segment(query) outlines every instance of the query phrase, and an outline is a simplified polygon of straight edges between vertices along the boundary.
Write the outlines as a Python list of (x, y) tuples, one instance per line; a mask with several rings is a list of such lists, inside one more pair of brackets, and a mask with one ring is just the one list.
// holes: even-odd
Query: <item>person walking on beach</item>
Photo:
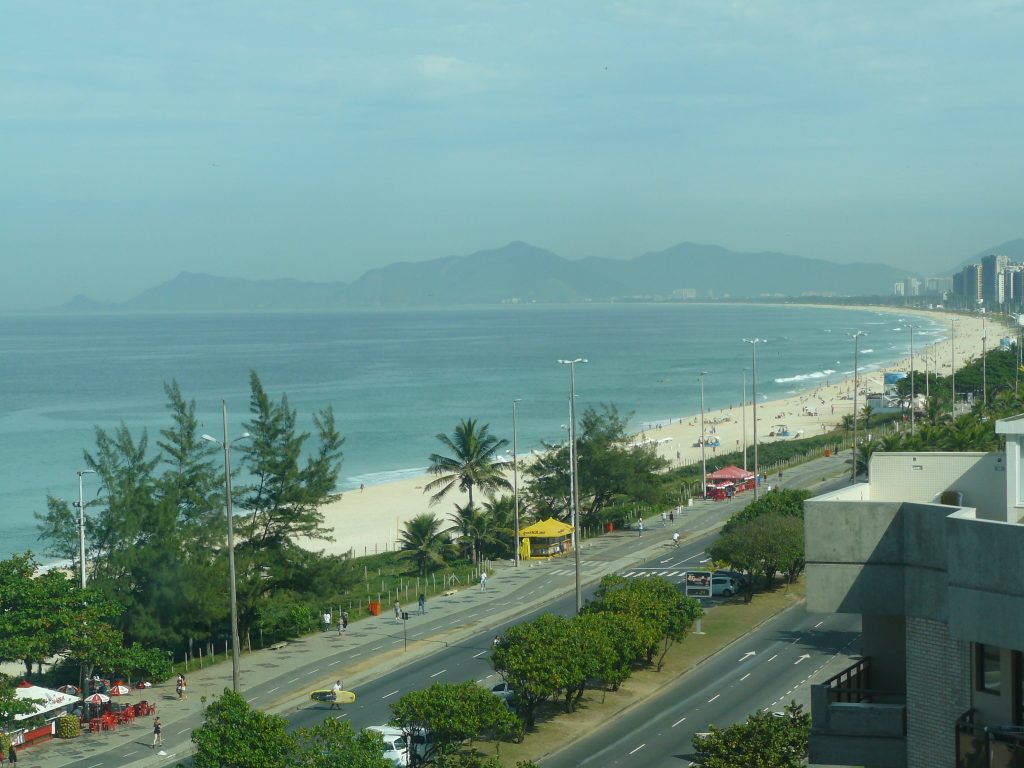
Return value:
[(163, 746), (162, 728), (159, 716), (155, 716), (153, 724), (153, 739), (151, 748), (155, 748), (157, 746)]
[(425, 595), (421, 592), (418, 598), (418, 611), (420, 615), (425, 614)]
[(401, 620), (401, 610), (400, 601), (396, 599), (394, 603), (394, 609), (395, 621), (397, 622)]

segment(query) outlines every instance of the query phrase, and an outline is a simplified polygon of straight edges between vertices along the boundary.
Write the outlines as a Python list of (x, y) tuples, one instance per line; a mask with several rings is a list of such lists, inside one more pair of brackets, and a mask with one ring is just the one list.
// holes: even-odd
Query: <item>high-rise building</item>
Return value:
[(953, 295), (970, 304), (975, 304), (983, 299), (983, 275), (982, 264), (973, 264), (965, 267), (953, 276)]
[(903, 281), (898, 281), (893, 284), (893, 295), (898, 296), (905, 296), (905, 285)]
[(1009, 264), (1009, 257), (999, 254), (991, 254), (982, 258), (981, 268), (982, 272), (982, 298), (988, 308), (995, 308), (1002, 304), (1004, 300), (1002, 286), (1003, 286), (1002, 273)]
[(925, 292), (929, 294), (942, 294), (953, 291), (953, 282), (954, 278), (950, 277), (928, 277), (925, 282)]

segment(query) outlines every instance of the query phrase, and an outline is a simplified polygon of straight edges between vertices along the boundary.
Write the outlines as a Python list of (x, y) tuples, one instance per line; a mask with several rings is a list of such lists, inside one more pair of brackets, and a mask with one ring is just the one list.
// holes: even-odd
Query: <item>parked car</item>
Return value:
[(502, 682), (491, 687), (491, 692), (507, 704), (509, 704), (514, 695), (514, 691), (507, 682)]
[(732, 570), (721, 569), (714, 571), (713, 575), (715, 576), (732, 578), (738, 585), (741, 589), (747, 585), (750, 577), (746, 574), (738, 571)]
[(379, 726), (370, 726), (365, 729), (380, 734), (383, 740), (383, 757), (391, 761), (398, 768), (406, 768), (410, 763), (408, 743), (402, 730), (391, 726), (381, 725)]
[(719, 596), (730, 597), (740, 591), (740, 586), (739, 582), (731, 577), (725, 576), (712, 576), (712, 596)]

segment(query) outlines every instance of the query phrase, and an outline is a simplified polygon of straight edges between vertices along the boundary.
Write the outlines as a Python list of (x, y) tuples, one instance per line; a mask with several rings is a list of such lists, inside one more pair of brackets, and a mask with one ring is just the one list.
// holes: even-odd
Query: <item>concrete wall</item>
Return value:
[(1006, 461), (1003, 453), (942, 453), (914, 452), (883, 453), (879, 452), (872, 455), (869, 469), (870, 487), (869, 498), (873, 501), (903, 501), (938, 502), (940, 494), (948, 489), (963, 492), (963, 505), (979, 509), (979, 516), (991, 519), (1006, 519)]
[(877, 690), (889, 692), (906, 693), (906, 638), (905, 619), (901, 616), (882, 615), (866, 612), (862, 617), (862, 655), (870, 658), (869, 683), (866, 687)]
[(946, 538), (949, 543), (947, 555), (949, 573), (947, 593), (949, 630), (952, 637), (1024, 651), (1024, 581), (1020, 567), (1024, 561), (1024, 526), (1018, 524), (974, 519), (970, 510), (962, 510), (945, 519)]
[(1012, 681), (1012, 672), (1013, 654), (1011, 650), (1005, 649), (1000, 649), (1001, 686), (998, 693), (978, 690), (978, 669), (973, 662), (974, 649), (972, 645), (971, 683), (972, 691), (971, 696), (972, 706), (976, 711), (975, 716), (977, 722), (989, 724), (1014, 724)]

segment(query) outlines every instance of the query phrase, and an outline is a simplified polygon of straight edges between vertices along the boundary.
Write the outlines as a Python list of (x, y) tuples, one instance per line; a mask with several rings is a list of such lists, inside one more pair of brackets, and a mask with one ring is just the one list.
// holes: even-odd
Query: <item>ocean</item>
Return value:
[[(94, 449), (96, 427), (111, 431), (123, 422), (137, 434), (146, 429), (153, 451), (161, 429), (169, 425), (163, 384), (176, 379), (186, 399), (195, 399), (206, 433), (222, 435), (221, 399), (228, 401), (229, 436), (240, 435), (248, 418), (249, 372), (255, 370), (274, 400), (286, 393), (303, 429), (313, 432), (312, 413), (331, 404), (345, 440), (340, 490), (384, 482), (421, 472), (438, 446), (435, 434), (450, 431), (460, 417), (477, 418), (499, 436), (512, 439), (512, 400), (518, 398), (519, 452), (564, 439), (563, 425), (568, 422), (569, 370), (558, 359), (587, 358), (575, 368), (578, 409), (610, 402), (629, 415), (634, 428), (700, 411), (698, 373), (705, 370), (705, 405), (708, 411), (740, 402), (744, 369), (751, 366), (751, 346), (742, 340), (757, 335), (758, 398), (771, 400), (853, 371), (852, 331), (862, 330), (859, 364), (864, 371), (909, 354), (910, 332), (902, 316), (874, 311), (779, 305), (675, 304), (534, 305), (441, 309), (339, 311), (335, 313), (128, 315), (5, 314), (0, 322), (0, 557), (30, 549), (39, 552), (33, 511), (45, 511), (46, 493), (76, 501), (83, 451)], [(915, 350), (946, 337), (942, 325), (916, 318)], [(85, 476), (87, 500), (97, 493)]]

